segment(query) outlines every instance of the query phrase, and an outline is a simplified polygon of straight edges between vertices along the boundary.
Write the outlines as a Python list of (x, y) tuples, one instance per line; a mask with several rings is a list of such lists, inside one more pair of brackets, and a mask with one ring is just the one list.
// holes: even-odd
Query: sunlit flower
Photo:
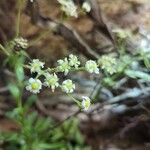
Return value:
[(64, 60), (60, 60), (56, 61), (58, 62), (58, 70), (62, 72), (64, 72), (65, 75), (67, 75), (70, 69), (70, 66), (68, 61), (66, 57)]
[(46, 63), (39, 61), (39, 59), (33, 59), (33, 60), (30, 64), (31, 69), (30, 67), (31, 73), (38, 72), (36, 73), (40, 73), (42, 67), (43, 68), (44, 68), (44, 64)]
[(82, 99), (82, 106), (83, 110), (87, 111), (89, 108), (91, 104), (91, 101), (89, 97), (85, 96), (83, 96)]
[(92, 60), (90, 60), (86, 62), (85, 67), (88, 72), (93, 73), (99, 74), (99, 71), (98, 66), (96, 62)]
[(75, 84), (73, 84), (72, 80), (68, 79), (68, 80), (63, 81), (62, 86), (62, 90), (67, 93), (72, 93), (73, 92), (75, 88)]
[(77, 56), (70, 54), (69, 57), (69, 65), (73, 67), (78, 68), (79, 64), (80, 66), (80, 62), (77, 57)]
[(28, 47), (28, 40), (21, 37), (16, 38), (14, 39), (15, 45), (17, 48), (27, 49)]
[(109, 73), (112, 74), (116, 72), (117, 71), (116, 66), (117, 62), (115, 58), (109, 55), (105, 55), (101, 57), (98, 62), (100, 64), (101, 68), (105, 70)]
[(90, 12), (91, 10), (91, 6), (89, 2), (87, 1), (85, 1), (82, 6), (82, 9), (86, 12)]
[(46, 73), (45, 75), (46, 79), (45, 80), (44, 85), (48, 87), (52, 87), (51, 88), (54, 93), (55, 87), (56, 89), (59, 85), (58, 80), (59, 80), (56, 74), (55, 73), (53, 74)]
[(26, 85), (26, 90), (27, 90), (35, 94), (40, 92), (41, 88), (42, 88), (42, 84), (40, 80), (38, 79), (30, 78), (27, 86)]
[(77, 8), (77, 7), (72, 0), (57, 0), (61, 5), (62, 12), (63, 11), (67, 14), (65, 15), (76, 17), (78, 17)]

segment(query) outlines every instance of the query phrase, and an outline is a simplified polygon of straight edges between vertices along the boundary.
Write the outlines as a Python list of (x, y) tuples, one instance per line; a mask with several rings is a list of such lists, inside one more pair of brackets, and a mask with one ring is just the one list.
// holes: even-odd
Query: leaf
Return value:
[(25, 104), (24, 103), (24, 107), (25, 111), (28, 111), (30, 109), (37, 99), (37, 95), (32, 95), (28, 97)]
[(37, 122), (36, 123), (34, 128), (38, 131), (36, 132), (42, 133), (47, 130), (48, 130), (49, 127), (51, 123), (48, 117), (47, 119), (44, 118), (38, 118)]
[(29, 58), (30, 58), (30, 57), (26, 51), (20, 51), (21, 55), (26, 57)]
[(16, 76), (17, 78), (20, 82), (24, 80), (24, 72), (23, 65), (21, 63), (17, 63), (19, 64), (16, 64), (15, 69)]
[(6, 111), (6, 115), (7, 117), (12, 119), (16, 121), (19, 121), (20, 115), (21, 113), (22, 115), (23, 109), (21, 108), (16, 108), (11, 111), (7, 112)]
[(47, 150), (45, 149), (52, 150), (57, 150), (62, 147), (65, 146), (61, 143), (57, 143), (51, 144), (53, 143), (49, 144), (45, 143), (41, 143), (38, 145), (40, 149)]
[(150, 68), (150, 60), (147, 58), (145, 58), (144, 61), (145, 66), (148, 68)]
[(24, 70), (23, 66), (25, 59), (25, 57), (24, 56), (20, 56), (19, 54), (17, 55), (16, 56), (17, 61), (16, 59), (15, 62), (15, 66), (14, 64), (16, 76), (18, 80), (18, 81), (22, 82), (24, 79)]
[(8, 86), (8, 88), (10, 92), (16, 101), (18, 99), (20, 95), (20, 91), (16, 84), (12, 83), (11, 82)]
[(132, 78), (138, 78), (148, 82), (150, 82), (150, 75), (147, 73), (140, 71), (130, 70), (126, 70), (125, 73), (126, 75)]

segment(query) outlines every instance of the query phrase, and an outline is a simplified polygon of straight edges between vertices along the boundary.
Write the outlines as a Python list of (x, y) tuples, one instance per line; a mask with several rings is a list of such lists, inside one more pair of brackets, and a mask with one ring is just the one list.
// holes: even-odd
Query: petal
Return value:
[(31, 78), (29, 79), (29, 83), (31, 83), (35, 82), (35, 79)]

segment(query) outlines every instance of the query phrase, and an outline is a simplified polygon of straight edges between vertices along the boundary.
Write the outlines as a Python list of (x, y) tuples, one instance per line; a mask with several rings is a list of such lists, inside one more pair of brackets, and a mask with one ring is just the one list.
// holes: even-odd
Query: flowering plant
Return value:
[[(50, 68), (44, 69), (44, 65), (45, 63), (40, 61), (37, 59), (33, 59), (31, 63), (27, 66), (30, 70), (31, 73), (37, 72), (37, 76), (33, 79), (34, 78), (30, 78), (26, 87), (27, 90), (35, 94), (40, 92), (41, 88), (42, 90), (42, 85), (46, 86), (47, 87), (51, 87), (53, 93), (56, 88), (59, 88), (64, 92), (68, 94), (71, 93), (73, 93), (75, 89), (75, 85), (72, 80), (68, 79), (64, 81), (61, 83), (59, 83), (58, 73), (63, 72), (65, 76), (66, 75), (71, 71), (76, 71), (80, 70), (87, 71), (90, 73), (100, 74), (99, 73), (99, 67), (96, 61), (90, 60), (85, 63), (85, 66), (80, 66), (81, 63), (80, 62), (78, 59), (78, 57), (72, 54), (71, 53), (67, 59), (67, 57), (63, 59), (57, 61), (59, 65), (54, 68)], [(82, 106), (83, 110), (88, 110), (88, 109), (90, 105), (90, 100), (88, 97), (84, 97), (82, 102)], [(40, 79), (41, 75), (42, 76), (45, 78), (43, 82)], [(77, 99), (75, 102), (80, 103)]]
[[(80, 1), (70, 0), (57, 0), (57, 6), (60, 6), (61, 14), (61, 19), (56, 21), (50, 18), (43, 17), (36, 9), (38, 9), (36, 0), (28, 0), (29, 9), (32, 4), (33, 11), (27, 14), (33, 15), (32, 22), (36, 22), (38, 26), (46, 28), (52, 28), (53, 32), (61, 35), (69, 41), (69, 39), (72, 43), (77, 42), (76, 50), (82, 51), (82, 55), (73, 55), (69, 49), (67, 55), (67, 57), (56, 60), (54, 66), (48, 66), (48, 62), (37, 58), (33, 59), (27, 53), (26, 49), (29, 50), (34, 42), (26, 39), (20, 36), (20, 19), (23, 6), (23, 0), (18, 0), (18, 14), (16, 24), (16, 34), (12, 40), (2, 45), (0, 43), (0, 49), (5, 55), (1, 70), (2, 70), (2, 80), (5, 76), (3, 72), (8, 74), (9, 78), (3, 83), (8, 85), (4, 90), (8, 90), (14, 100), (13, 106), (16, 108), (5, 114), (17, 123), (19, 129), (16, 132), (8, 134), (0, 134), (1, 142), (0, 143), (5, 145), (7, 149), (18, 150), (45, 150), (49, 149), (56, 150), (90, 150), (83, 144), (83, 140), (78, 129), (78, 122), (76, 118), (70, 119), (81, 113), (88, 116), (90, 116), (102, 110), (111, 110), (107, 112), (119, 113), (120, 114), (128, 109), (126, 105), (118, 105), (126, 98), (134, 99), (136, 102), (139, 109), (141, 100), (135, 100), (140, 94), (142, 98), (148, 96), (149, 96), (150, 77), (149, 73), (150, 65), (150, 53), (148, 43), (145, 36), (140, 45), (140, 51), (138, 48), (133, 52), (129, 51), (126, 45), (126, 41), (129, 36), (130, 35), (121, 30), (114, 30), (113, 34), (116, 34), (116, 42), (114, 47), (115, 51), (103, 54), (98, 52), (99, 44), (94, 52), (90, 46), (90, 45), (80, 38), (79, 34), (68, 26), (63, 22), (68, 17), (73, 17), (78, 18), (80, 13), (85, 14), (87, 13), (96, 22), (94, 27), (97, 27), (101, 21), (99, 22), (102, 18), (94, 12), (95, 5), (92, 0), (84, 0)], [(62, 92), (70, 101), (66, 104), (78, 112), (66, 118), (58, 124), (46, 116), (51, 116), (51, 110), (47, 111), (50, 107), (47, 106), (50, 102), (41, 104), (39, 99), (44, 95), (44, 90), (48, 91), (46, 94), (59, 96), (57, 92)], [(132, 79), (134, 88), (127, 88), (131, 79)], [(60, 105), (56, 100), (55, 102), (54, 109), (58, 106), (62, 106), (62, 100)], [(80, 88), (83, 84), (82, 90), (88, 90), (85, 92), (79, 92)], [(84, 77), (84, 80), (78, 78), (81, 73)], [(35, 44), (42, 37), (40, 36), (35, 40)], [(76, 72), (80, 72), (77, 76), (73, 77)], [(35, 113), (36, 106), (39, 110)], [(10, 146), (7, 147), (7, 143), (11, 143)], [(117, 95), (120, 91), (121, 95)], [(71, 36), (74, 37), (70, 40)], [(34, 104), (34, 107), (30, 107)], [(96, 14), (96, 16), (91, 16)], [(99, 18), (94, 17), (99, 16)]]

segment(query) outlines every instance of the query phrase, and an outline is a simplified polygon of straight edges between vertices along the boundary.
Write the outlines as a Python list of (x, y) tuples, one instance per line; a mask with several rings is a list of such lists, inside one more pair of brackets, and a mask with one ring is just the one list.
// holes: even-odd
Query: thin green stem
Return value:
[(8, 51), (0, 44), (0, 48), (8, 57), (10, 55)]
[(20, 36), (19, 35), (20, 29), (20, 20), (21, 16), (22, 4), (22, 0), (17, 0), (18, 4), (18, 11), (16, 25), (16, 37)]
[[(56, 73), (62, 72), (56, 67), (54, 68), (48, 68), (47, 71), (51, 73), (55, 73), (58, 72)], [(72, 68), (68, 71), (73, 71), (71, 72), (76, 71), (85, 71), (85, 67), (81, 67), (77, 68)]]
[(20, 119), (21, 120), (19, 120), (21, 125), (23, 126), (24, 122), (24, 114), (22, 101), (23, 87), (22, 83), (20, 86), (19, 84), (20, 93), (17, 103), (18, 107), (20, 111), (20, 115), (19, 113), (20, 117), (19, 115)]
[(81, 103), (70, 94), (66, 94), (76, 103), (77, 103), (78, 106), (81, 107)]

